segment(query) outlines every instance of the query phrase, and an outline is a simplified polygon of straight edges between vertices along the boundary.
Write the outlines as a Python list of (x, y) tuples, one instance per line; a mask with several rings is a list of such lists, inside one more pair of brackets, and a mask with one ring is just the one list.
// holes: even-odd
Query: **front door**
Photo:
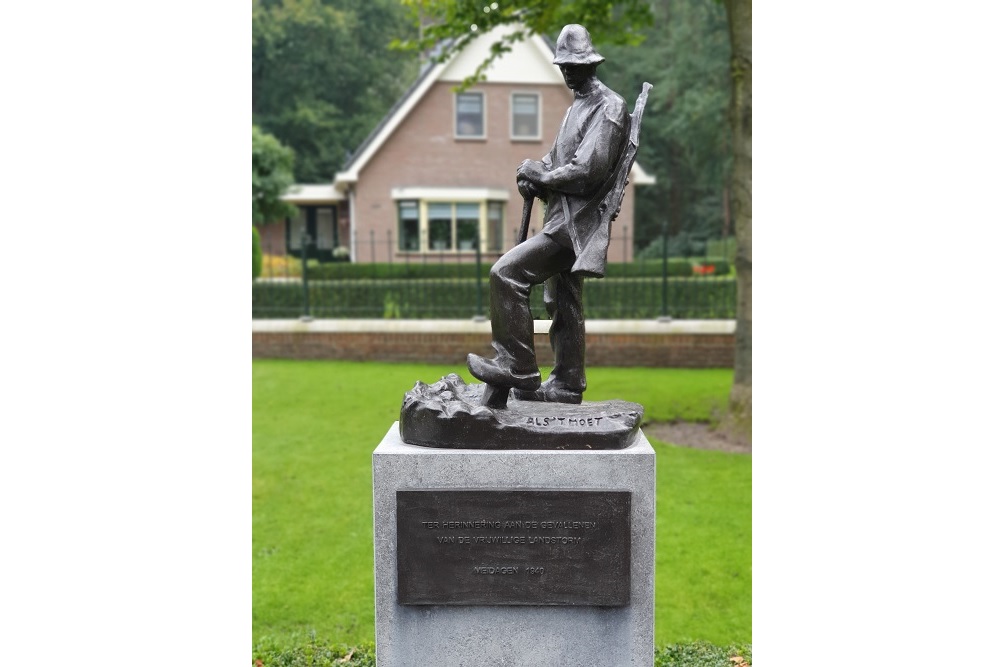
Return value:
[(328, 262), (333, 260), (333, 251), (338, 245), (337, 212), (336, 208), (331, 206), (299, 206), (298, 214), (293, 218), (289, 220), (286, 226), (286, 242), (290, 255), (301, 258), (302, 248), (302, 231), (305, 230), (308, 236), (306, 240), (306, 258), (311, 259), (316, 259), (322, 262)]

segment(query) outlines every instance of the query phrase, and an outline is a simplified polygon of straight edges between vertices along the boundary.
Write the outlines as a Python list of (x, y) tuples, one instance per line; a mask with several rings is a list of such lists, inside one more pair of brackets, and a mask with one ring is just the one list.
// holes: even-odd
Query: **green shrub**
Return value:
[[(606, 278), (661, 278), (663, 269), (662, 258), (654, 258), (654, 259), (624, 263), (619, 262), (607, 264)], [(685, 277), (693, 275), (691, 262), (687, 259), (671, 258), (667, 262), (667, 274), (671, 277)]]
[[(698, 257), (710, 257), (725, 261), (731, 265), (735, 262), (736, 244), (735, 238), (699, 240), (685, 231), (668, 238), (667, 247), (668, 257), (685, 257), (689, 258)], [(654, 239), (649, 245), (637, 252), (636, 261), (651, 261), (660, 259), (663, 254), (663, 236)]]
[(720, 257), (724, 258), (731, 264), (735, 262), (736, 246), (736, 241), (734, 237), (728, 237), (724, 239), (711, 239), (706, 242), (706, 255), (712, 257)]
[[(691, 257), (705, 255), (706, 243), (687, 231), (683, 231), (667, 238), (667, 257)], [(663, 237), (661, 234), (636, 254), (636, 259), (645, 261), (662, 258), (663, 254)]]
[(263, 260), (263, 255), (261, 247), (261, 241), (259, 232), (257, 228), (253, 226), (253, 278), (255, 279), (259, 277), (261, 273)]
[[(348, 280), (462, 278), (475, 278), (477, 266), (473, 263), (446, 263), (431, 260), (409, 262), (375, 263), (353, 263), (339, 262), (310, 264), (307, 268), (310, 280)], [(489, 276), (490, 263), (484, 263), (478, 268), (484, 278)]]

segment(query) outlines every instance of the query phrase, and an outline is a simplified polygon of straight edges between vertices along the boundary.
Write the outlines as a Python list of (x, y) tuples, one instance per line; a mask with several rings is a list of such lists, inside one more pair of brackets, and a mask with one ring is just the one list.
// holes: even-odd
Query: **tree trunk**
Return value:
[(752, 431), (752, 356), (751, 333), (752, 328), (751, 287), (752, 252), (751, 235), (752, 208), (751, 203), (751, 132), (752, 128), (751, 25), (751, 0), (724, 0), (728, 19), (731, 49), (731, 67), (732, 93), (730, 115), (734, 153), (731, 200), (737, 246), (735, 262), (737, 277), (737, 297), (734, 378), (730, 397), (729, 414), (725, 422), (726, 428), (735, 434), (750, 439)]

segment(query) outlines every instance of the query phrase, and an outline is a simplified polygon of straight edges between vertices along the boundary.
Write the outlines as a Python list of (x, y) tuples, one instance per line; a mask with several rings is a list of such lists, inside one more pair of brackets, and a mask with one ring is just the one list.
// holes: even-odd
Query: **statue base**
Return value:
[(602, 451), (507, 451), (435, 449), (404, 444), (394, 423), (373, 453), (373, 503), (376, 655), (379, 667), (406, 665), (514, 665), (518, 667), (647, 666), (653, 665), (656, 513), (656, 466), (654, 450), (640, 430), (628, 448)]
[(400, 433), (404, 443), (426, 447), (461, 449), (520, 450), (603, 450), (628, 448), (635, 441), (644, 412), (643, 406), (637, 403), (618, 400), (595, 402), (584, 401), (580, 405), (510, 399), (505, 409), (495, 409), (483, 405), (484, 384), (467, 385), (457, 374), (451, 374), (430, 385), (419, 381), (405, 395), (400, 414)]

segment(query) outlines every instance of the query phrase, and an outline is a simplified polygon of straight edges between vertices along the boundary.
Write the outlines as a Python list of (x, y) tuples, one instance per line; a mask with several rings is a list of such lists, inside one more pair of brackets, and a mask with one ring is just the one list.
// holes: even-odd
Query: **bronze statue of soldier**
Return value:
[[(494, 358), (468, 354), (469, 373), (486, 384), (482, 404), (496, 408), (505, 407), (510, 389), (517, 399), (579, 404), (586, 389), (585, 362), (585, 331), (582, 298), (583, 277), (604, 277), (612, 221), (617, 216), (638, 143), (638, 128), (649, 84), (645, 85), (631, 117), (624, 99), (596, 78), (596, 68), (605, 59), (594, 50), (589, 33), (582, 25), (566, 25), (557, 39), (554, 63), (560, 67), (566, 84), (574, 92), (574, 100), (566, 114), (550, 152), (540, 161), (526, 159), (517, 169), (517, 185), (528, 206), (535, 196), (547, 203), (543, 232), (525, 240), (525, 225), (518, 244), (495, 263), (490, 272), (491, 320)], [(544, 305), (552, 320), (549, 334), (555, 362), (549, 377), (542, 383), (534, 349), (534, 325), (528, 302), (531, 286), (544, 283)]]

